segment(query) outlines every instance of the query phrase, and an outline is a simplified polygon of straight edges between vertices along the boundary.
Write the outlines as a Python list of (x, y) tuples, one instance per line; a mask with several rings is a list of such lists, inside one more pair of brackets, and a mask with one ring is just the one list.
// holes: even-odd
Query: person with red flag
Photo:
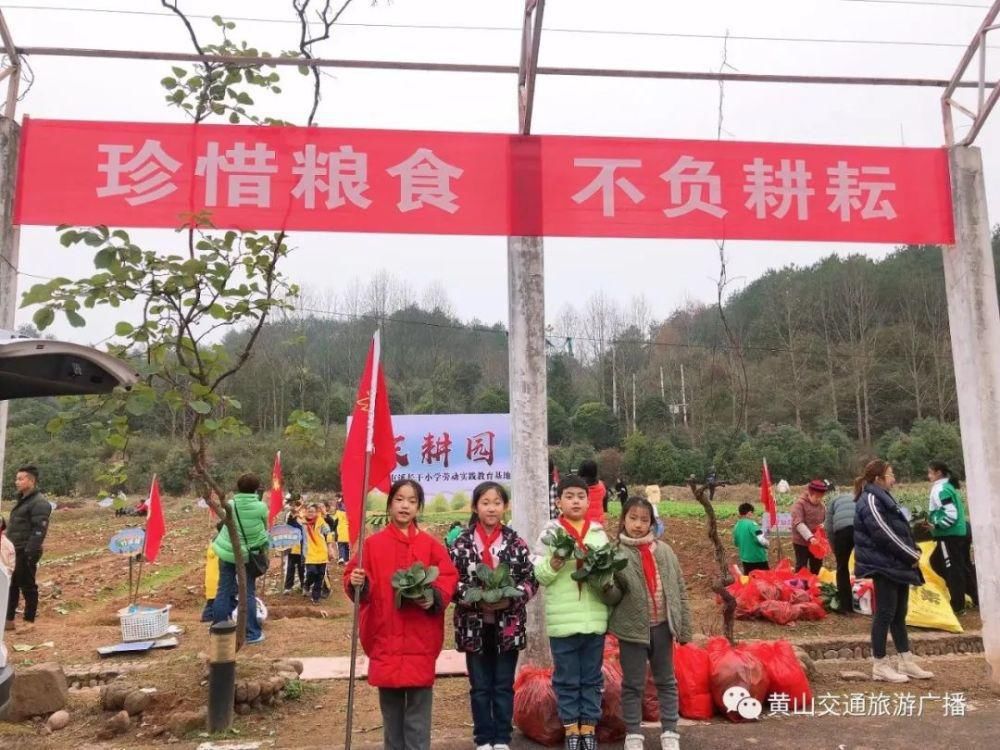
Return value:
[[(417, 517), (424, 506), (424, 491), (420, 484), (412, 480), (399, 480), (390, 488), (386, 509), (389, 521), (385, 528), (365, 540), (360, 551), (346, 567), (343, 582), (346, 593), (360, 609), (360, 640), (369, 659), (368, 682), (379, 689), (379, 702), (383, 719), (384, 747), (393, 749), (416, 748), (429, 750), (436, 663), (443, 646), (445, 613), (453, 597), (458, 580), (458, 574), (444, 546), (438, 539), (417, 527)], [(393, 578), (397, 572), (407, 570), (418, 562), (429, 572), (438, 570), (423, 597), (415, 599), (403, 598), (397, 606)]]
[(147, 503), (147, 517), (145, 533), (143, 556), (146, 562), (155, 562), (158, 556), (163, 538), (166, 532), (161, 496), (157, 477), (154, 475)]
[(342, 486), (350, 535), (349, 542), (353, 548), (363, 528), (364, 505), (368, 492), (374, 487), (388, 492), (392, 471), (397, 466), (394, 434), (392, 426), (387, 390), (381, 365), (379, 336), (375, 333), (360, 383), (342, 458), (341, 470)]
[(276, 454), (272, 472), (271, 485), (269, 495), (268, 527), (272, 526), (276, 517), (282, 512), (285, 503), (282, 468), (281, 463), (281, 454), (279, 450)]

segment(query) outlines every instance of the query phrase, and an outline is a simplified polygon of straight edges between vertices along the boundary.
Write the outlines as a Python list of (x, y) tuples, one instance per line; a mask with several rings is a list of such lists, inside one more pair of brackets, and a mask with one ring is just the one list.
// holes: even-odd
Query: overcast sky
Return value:
[[(898, 0), (702, 0), (692, 3), (634, 0), (548, 0), (541, 51), (542, 65), (707, 71), (720, 68), (724, 33), (729, 32), (728, 63), (740, 72), (949, 78), (987, 8), (986, 2)], [(940, 90), (729, 83), (725, 86), (723, 128), (727, 139), (890, 146), (941, 146)], [(297, 233), (286, 271), (293, 280), (315, 290), (338, 289), (383, 267), (412, 282), (416, 299), (428, 284), (443, 283), (460, 318), (494, 321), (506, 319), (506, 241), (501, 238)], [(380, 0), (354, 0), (330, 40), (316, 46), (315, 55), (330, 57), (517, 64), (519, 51), (521, 0)], [(323, 78), (323, 98), (317, 122), (324, 126), (512, 132), (517, 124), (514, 76), (377, 71), (333, 70)], [(657, 318), (690, 301), (712, 301), (719, 260), (714, 244), (706, 241), (549, 239), (545, 245), (547, 308), (551, 321), (566, 303), (579, 303), (599, 288), (625, 303), (635, 294), (645, 293)], [(712, 139), (716, 134), (720, 90), (716, 83), (540, 77), (537, 86), (534, 133)], [(159, 62), (51, 58), (30, 58), (36, 81), (19, 108), (19, 117), (182, 122), (181, 111), (166, 106), (158, 83), (170, 66)], [(67, 11), (68, 7), (156, 13), (165, 12), (156, 0), (19, 0), (2, 6), (15, 41), (18, 45), (192, 51), (181, 22), (170, 16)], [(887, 246), (729, 241), (729, 275), (748, 282), (772, 266), (811, 263), (831, 252), (885, 255)], [(25, 227), (21, 236), (21, 271), (26, 274), (75, 276), (91, 270), (91, 252), (60, 248), (53, 228)], [(290, 0), (181, 0), (189, 13), (293, 21)], [(275, 53), (296, 46), (297, 24), (243, 20), (232, 35)], [(308, 112), (307, 80), (289, 69), (281, 98), (267, 103), (263, 111), (302, 124)], [(1000, 125), (995, 120), (982, 132), (990, 204), (1000, 206), (1000, 147)], [(61, 323), (53, 332), (74, 340), (95, 343), (110, 334), (114, 316), (91, 315), (89, 327), (76, 331)], [(142, 241), (168, 248), (179, 241), (173, 232), (147, 231), (136, 233)], [(216, 40), (210, 20), (192, 21), (206, 43)], [(776, 37), (804, 40), (853, 40), (866, 42), (778, 41)], [(476, 29), (415, 28), (411, 26), (480, 27)], [(578, 30), (622, 31), (628, 34), (582, 33)], [(36, 280), (22, 275), (22, 291)], [(30, 321), (30, 312), (19, 311), (19, 322)]]

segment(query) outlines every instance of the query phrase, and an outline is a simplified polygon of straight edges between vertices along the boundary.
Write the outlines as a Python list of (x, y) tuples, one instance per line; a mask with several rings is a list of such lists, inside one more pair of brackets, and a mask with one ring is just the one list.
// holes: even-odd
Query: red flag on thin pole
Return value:
[(150, 562), (155, 562), (161, 547), (161, 543), (166, 531), (161, 498), (157, 477), (154, 474), (147, 503), (148, 511), (145, 532), (143, 559)]
[[(380, 336), (375, 332), (359, 387), (341, 464), (342, 487), (351, 536), (351, 543), (356, 551), (357, 568), (363, 569), (363, 549), (366, 529), (365, 502), (369, 490), (375, 486), (388, 492), (392, 470), (397, 466), (394, 434), (392, 426), (386, 386), (380, 360)], [(356, 589), (354, 597), (349, 681), (346, 716), (345, 743), (347, 750), (351, 749), (360, 605), (360, 589)]]
[(394, 436), (386, 387), (380, 359), (380, 340), (377, 332), (373, 338), (360, 384), (343, 455), (341, 468), (343, 493), (348, 517), (352, 547), (364, 529), (365, 498), (373, 487), (388, 492), (392, 470), (397, 466)]
[(771, 529), (777, 525), (776, 504), (766, 458), (763, 459), (762, 475), (760, 491), (760, 500), (764, 510), (768, 513)]
[(281, 462), (281, 452), (277, 451), (272, 472), (269, 504), (268, 525), (271, 526), (276, 518), (280, 513), (284, 504), (284, 497), (283, 476)]

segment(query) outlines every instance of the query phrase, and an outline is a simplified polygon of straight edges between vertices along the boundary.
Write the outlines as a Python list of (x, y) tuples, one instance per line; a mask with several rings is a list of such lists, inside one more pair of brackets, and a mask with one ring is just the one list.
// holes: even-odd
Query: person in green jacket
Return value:
[[(248, 473), (241, 475), (237, 481), (237, 491), (229, 505), (235, 516), (241, 553), (245, 563), (251, 551), (265, 550), (269, 547), (268, 522), (268, 508), (259, 498), (260, 479), (254, 474)], [(222, 527), (212, 544), (213, 549), (219, 559), (219, 581), (212, 614), (212, 624), (230, 620), (237, 603), (236, 565), (233, 546), (227, 527)], [(257, 615), (255, 586), (256, 578), (247, 574), (247, 593), (248, 603), (246, 621), (246, 645), (258, 644), (265, 640)]]
[(632, 497), (624, 503), (617, 548), (628, 557), (628, 566), (614, 574), (611, 586), (603, 594), (604, 601), (612, 607), (608, 629), (619, 641), (619, 657), (622, 669), (622, 713), (626, 729), (624, 750), (642, 750), (644, 742), (641, 726), (643, 701), (648, 663), (651, 669), (658, 696), (661, 726), (661, 750), (679, 750), (678, 717), (678, 688), (673, 665), (673, 644), (690, 642), (692, 628), (687, 593), (678, 559), (670, 546), (655, 535), (653, 506), (646, 498)]
[(927, 477), (932, 482), (928, 516), (932, 529), (932, 535), (937, 544), (930, 558), (931, 567), (947, 582), (952, 609), (959, 615), (964, 611), (967, 593), (972, 599), (974, 604), (978, 607), (978, 595), (975, 569), (971, 557), (971, 542), (965, 508), (960, 492), (960, 482), (944, 462), (932, 461), (929, 465)]
[(546, 628), (553, 660), (553, 688), (556, 696), (558, 715), (565, 728), (565, 747), (569, 750), (597, 750), (596, 727), (601, 717), (603, 650), (608, 621), (608, 608), (589, 584), (572, 580), (571, 574), (583, 561), (559, 558), (545, 542), (548, 535), (561, 529), (572, 538), (580, 549), (606, 546), (609, 540), (601, 524), (586, 519), (589, 501), (587, 481), (575, 475), (565, 475), (557, 486), (557, 499), (560, 515), (545, 526), (537, 545), (534, 566), (536, 579), (543, 588)]
[(733, 543), (737, 548), (742, 568), (745, 575), (749, 575), (752, 570), (769, 570), (768, 553), (768, 541), (762, 529), (754, 519), (754, 506), (749, 503), (743, 503), (738, 507), (739, 519), (733, 529), (732, 535)]

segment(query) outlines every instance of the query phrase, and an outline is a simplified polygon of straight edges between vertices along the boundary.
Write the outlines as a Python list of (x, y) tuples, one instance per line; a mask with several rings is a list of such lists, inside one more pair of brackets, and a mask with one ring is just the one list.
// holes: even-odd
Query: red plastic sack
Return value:
[(806, 603), (792, 605), (795, 612), (795, 619), (807, 621), (817, 621), (823, 619), (828, 615), (823, 605), (814, 601), (810, 601)]
[(817, 528), (812, 539), (810, 540), (809, 547), (810, 554), (815, 558), (821, 560), (831, 553), (831, 547), (824, 528), (822, 526)]
[(782, 587), (779, 583), (765, 580), (758, 580), (753, 582), (759, 594), (761, 601), (778, 600), (782, 598)]
[(734, 597), (736, 601), (736, 605), (735, 616), (740, 619), (748, 619), (756, 616), (758, 606), (761, 600), (759, 592), (754, 582), (746, 584), (737, 581), (726, 588)]
[(622, 672), (617, 652), (617, 642), (614, 643), (613, 658), (608, 658), (606, 653), (602, 669), (604, 684), (601, 706), (602, 710), (602, 716), (596, 730), (597, 739), (599, 743), (617, 743), (622, 741), (626, 734), (626, 728), (622, 716)]
[(794, 577), (794, 572), (791, 566), (791, 562), (786, 558), (779, 561), (778, 565), (774, 568), (763, 570), (758, 570), (752, 571), (749, 575), (751, 581), (761, 580), (773, 583), (779, 583)]
[(758, 611), (761, 616), (768, 620), (780, 625), (785, 625), (793, 621), (798, 618), (799, 614), (795, 608), (808, 605), (794, 605), (786, 601), (766, 601), (761, 604)]
[(710, 686), (710, 664), (708, 652), (692, 644), (674, 646), (674, 666), (679, 695), (679, 714), (685, 718), (695, 720), (710, 720), (714, 714), (714, 706)]
[(728, 712), (723, 697), (726, 691), (734, 687), (741, 687), (745, 689), (764, 706), (768, 691), (768, 679), (766, 671), (761, 661), (744, 646), (733, 647), (723, 636), (709, 639), (706, 649), (709, 657), (710, 669), (710, 685), (712, 698), (716, 707), (732, 721), (741, 721), (737, 712)]
[(804, 604), (813, 602), (813, 599), (809, 592), (804, 590), (792, 587), (789, 587), (789, 595), (787, 601), (793, 604)]
[(763, 664), (768, 677), (769, 684), (768, 695), (784, 694), (788, 697), (791, 706), (804, 709), (810, 706), (813, 697), (808, 679), (789, 641), (777, 640), (779, 641), (763, 641), (746, 644), (746, 650), (756, 656)]
[(519, 671), (514, 686), (514, 722), (520, 731), (535, 742), (545, 746), (559, 746), (564, 740), (564, 728), (558, 716), (556, 699), (551, 683), (552, 669), (526, 666)]

